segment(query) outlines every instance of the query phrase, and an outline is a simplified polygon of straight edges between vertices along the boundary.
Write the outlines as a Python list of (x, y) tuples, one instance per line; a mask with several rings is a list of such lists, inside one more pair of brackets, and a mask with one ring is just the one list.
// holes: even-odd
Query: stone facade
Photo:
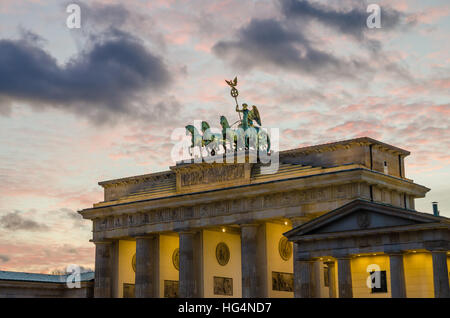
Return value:
[[(299, 263), (297, 275), (302, 283), (301, 292), (297, 297), (314, 297), (313, 294), (304, 291), (314, 290), (316, 282), (311, 278), (311, 272), (307, 265), (315, 261), (325, 260), (331, 266), (333, 273), (337, 267), (338, 285), (330, 288), (330, 294), (343, 298), (368, 296), (363, 294), (370, 289), (365, 286), (358, 286), (362, 291), (354, 288), (353, 282), (359, 282), (352, 275), (356, 274), (362, 259), (374, 256), (386, 259), (388, 263), (385, 269), (387, 286), (381, 294), (395, 298), (405, 297), (427, 287), (427, 283), (420, 286), (408, 283), (413, 277), (405, 276), (406, 267), (418, 267), (423, 271), (422, 275), (426, 276), (426, 265), (422, 262), (404, 262), (404, 256), (422, 254), (431, 256), (430, 262), (432, 267), (432, 288), (436, 298), (450, 298), (448, 262), (450, 264), (450, 219), (426, 214), (363, 200), (356, 200), (337, 209), (297, 227), (284, 234), (296, 244), (295, 262)], [(366, 268), (363, 277), (368, 278), (370, 271), (369, 266), (381, 268), (383, 261), (373, 261)], [(336, 281), (331, 276), (329, 280)]]
[[(149, 239), (162, 242), (171, 238), (178, 239), (179, 257), (179, 295), (185, 297), (214, 297), (213, 282), (233, 283), (233, 297), (292, 297), (295, 292), (289, 292), (289, 276), (297, 265), (291, 259), (286, 261), (276, 251), (283, 232), (357, 199), (384, 203), (405, 209), (414, 209), (414, 199), (424, 197), (428, 189), (405, 177), (404, 159), (410, 152), (367, 138), (360, 138), (340, 142), (279, 152), (280, 167), (274, 174), (263, 174), (259, 163), (244, 162), (240, 163), (179, 163), (168, 171), (108, 181), (100, 182), (105, 192), (105, 200), (79, 212), (83, 218), (93, 220), (93, 241), (96, 245), (96, 297), (120, 297), (123, 293), (122, 283), (135, 284), (137, 297), (163, 297), (161, 287), (166, 280), (171, 287), (175, 272), (167, 273), (166, 258), (172, 255), (173, 250), (166, 250), (165, 245), (149, 243)], [(232, 246), (231, 259), (240, 259), (240, 264), (233, 262), (225, 266), (214, 267), (214, 260), (207, 262), (210, 252), (208, 233), (217, 233), (212, 236)], [(132, 271), (130, 265), (133, 248), (136, 255), (136, 275)], [(303, 265), (313, 272), (322, 270), (317, 264)]]
[(80, 288), (69, 288), (66, 283), (68, 275), (54, 275), (14, 272), (0, 271), (0, 298), (90, 298), (94, 296), (94, 272), (85, 273), (81, 273), (80, 278)]

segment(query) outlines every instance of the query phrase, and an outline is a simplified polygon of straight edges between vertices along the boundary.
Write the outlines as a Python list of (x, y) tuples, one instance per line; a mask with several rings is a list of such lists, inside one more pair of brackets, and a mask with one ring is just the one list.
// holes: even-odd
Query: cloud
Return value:
[(18, 230), (35, 231), (43, 231), (48, 230), (48, 226), (44, 224), (39, 223), (33, 220), (24, 218), (19, 211), (15, 211), (6, 214), (0, 217), (0, 226), (7, 230), (11, 230), (14, 231)]
[[(83, 2), (79, 2), (82, 14), (84, 24), (88, 23), (91, 26), (101, 27), (101, 26), (109, 28), (110, 26), (114, 26), (118, 27), (123, 25), (130, 19), (131, 15), (130, 11), (121, 4), (103, 3), (95, 3), (88, 4)], [(69, 1), (67, 4), (71, 2)]]
[(69, 219), (72, 223), (74, 228), (79, 228), (81, 227), (89, 229), (91, 228), (91, 222), (88, 220), (84, 220), (80, 214), (73, 210), (66, 208), (61, 208), (57, 211), (51, 211), (51, 213), (55, 213), (59, 215), (63, 218)]
[[(391, 69), (395, 66), (385, 59), (381, 51), (381, 42), (366, 35), (370, 31), (366, 24), (366, 20), (369, 15), (362, 3), (358, 3), (346, 11), (341, 10), (328, 5), (297, 0), (280, 0), (279, 5), (280, 12), (279, 17), (262, 19), (252, 18), (249, 23), (238, 29), (232, 39), (224, 39), (217, 42), (212, 49), (214, 54), (239, 69), (248, 71), (256, 68), (269, 72), (277, 70), (299, 74), (315, 76), (322, 79), (327, 78), (343, 78), (359, 80), (375, 73), (375, 69), (382, 65)], [(340, 56), (334, 52), (338, 51), (329, 45), (332, 38), (327, 31), (325, 38), (318, 36), (325, 26), (332, 30), (337, 35), (343, 37), (345, 41), (353, 41), (364, 46), (358, 45), (358, 55), (344, 47)], [(383, 6), (383, 31), (393, 30), (402, 24), (404, 14), (393, 9)], [(403, 77), (408, 77), (408, 73), (400, 68), (394, 72)], [(369, 56), (361, 51), (361, 47), (368, 49)], [(379, 56), (374, 56), (375, 51)]]
[(35, 109), (40, 109), (48, 107), (65, 110), (98, 123), (114, 121), (115, 117), (123, 115), (130, 117), (143, 118), (150, 121), (159, 119), (160, 106), (151, 104), (144, 99), (146, 93), (160, 93), (171, 84), (172, 77), (162, 58), (149, 51), (140, 40), (128, 33), (116, 29), (112, 29), (107, 32), (93, 38), (91, 44), (74, 57), (64, 66), (60, 66), (54, 58), (29, 36), (23, 39), (17, 40), (0, 39), (0, 101), (11, 103), (0, 103), (0, 114), (7, 114), (13, 101), (26, 101)]
[(253, 19), (248, 25), (239, 30), (237, 35), (238, 39), (230, 41), (220, 41), (214, 45), (213, 51), (217, 56), (230, 61), (232, 65), (240, 69), (249, 70), (256, 67), (262, 68), (266, 68), (270, 67), (283, 70), (309, 74), (338, 74), (341, 76), (350, 76), (355, 73), (350, 71), (356, 67), (363, 67), (362, 62), (356, 60), (350, 61), (344, 61), (325, 51), (313, 47), (312, 42), (308, 39), (298, 30), (292, 30), (281, 22), (271, 19), (260, 20), (258, 19)]
[(10, 259), (10, 257), (6, 255), (0, 254), (0, 261), (4, 263), (8, 262)]
[[(72, 273), (71, 271), (67, 271), (68, 267), (67, 265), (66, 267), (53, 269), (54, 270), (49, 270), (49, 273), (53, 275), (64, 275)], [(79, 266), (80, 273), (94, 272), (94, 270), (90, 267)]]
[[(299, 19), (305, 21), (316, 21), (329, 27), (336, 30), (337, 32), (350, 35), (360, 41), (366, 40), (366, 33), (373, 31), (367, 27), (366, 22), (369, 15), (366, 10), (367, 8), (367, 1), (353, 2), (351, 9), (344, 11), (320, 3), (301, 0), (280, 0), (281, 8), (284, 15), (289, 18)], [(382, 6), (382, 31), (391, 30), (397, 27), (401, 24), (404, 14), (387, 6)]]
[[(45, 241), (40, 241), (33, 239), (29, 239), (25, 241), (0, 241), (0, 254), (5, 255), (10, 255), (10, 260), (2, 265), (3, 270), (21, 271), (41, 273), (50, 273), (56, 269), (65, 269), (70, 264), (76, 264), (80, 266), (82, 271), (94, 268), (95, 254), (95, 246), (87, 241), (79, 242), (72, 242), (82, 244), (74, 244), (70, 243), (60, 244), (59, 240), (48, 239)], [(72, 252), (76, 249), (76, 253)]]

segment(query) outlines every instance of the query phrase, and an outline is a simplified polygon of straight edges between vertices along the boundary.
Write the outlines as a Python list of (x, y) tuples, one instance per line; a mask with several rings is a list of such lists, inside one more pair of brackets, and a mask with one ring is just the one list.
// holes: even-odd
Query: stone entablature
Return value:
[[(361, 165), (348, 165), (329, 168), (325, 168), (297, 165), (296, 169), (291, 169), (287, 174), (283, 170), (282, 164), (278, 173), (274, 174), (263, 175), (256, 173), (249, 177), (248, 176), (250, 169), (246, 168), (245, 177), (236, 182), (231, 181), (223, 183), (209, 184), (200, 184), (193, 186), (187, 186), (184, 190), (176, 191), (174, 182), (170, 188), (166, 187), (158, 191), (154, 189), (151, 191), (144, 191), (131, 194), (116, 200), (101, 202), (94, 204), (94, 208), (98, 208), (120, 204), (136, 202), (148, 200), (170, 198), (189, 193), (193, 194), (211, 190), (226, 189), (234, 187), (254, 185), (293, 179), (298, 178), (332, 174), (343, 171), (363, 170), (373, 172), (377, 176), (375, 181), (366, 180), (378, 185), (379, 189), (374, 190), (373, 196), (381, 196), (385, 194), (381, 189), (395, 190), (399, 185), (414, 184), (411, 179), (402, 178), (398, 178), (372, 171)], [(407, 194), (416, 197), (423, 197), (416, 190), (404, 189)], [(413, 208), (413, 202), (409, 202), (410, 207)], [(422, 187), (425, 191), (429, 191), (429, 189)], [(189, 165), (185, 169), (192, 169)], [(381, 199), (377, 201), (386, 202)], [(258, 169), (252, 169), (253, 172)], [(231, 164), (226, 164), (231, 167)]]
[[(178, 163), (168, 171), (107, 181), (98, 183), (104, 188), (104, 201), (94, 205), (97, 206), (121, 202), (140, 200), (145, 197), (151, 198), (171, 196), (176, 194), (193, 192), (211, 189), (223, 188), (232, 185), (239, 185), (255, 183), (260, 179), (268, 179), (275, 180), (289, 177), (284, 173), (277, 173), (257, 178), (253, 177), (254, 171), (258, 170), (259, 164), (250, 163), (229, 164), (189, 163)], [(279, 152), (280, 168), (287, 165), (300, 167), (304, 170), (292, 171), (291, 175), (295, 176), (299, 174), (320, 173), (317, 170), (354, 165), (363, 167), (389, 175), (405, 179), (404, 158), (409, 155), (408, 151), (368, 138), (364, 137), (344, 141), (283, 151)]]
[(250, 219), (260, 221), (278, 218), (289, 218), (301, 216), (313, 217), (331, 210), (356, 198), (371, 199), (371, 184), (384, 185), (381, 187), (372, 185), (372, 193), (384, 193), (383, 198), (387, 201), (379, 201), (403, 207), (405, 203), (404, 196), (407, 195), (407, 202), (413, 202), (414, 198), (422, 196), (428, 189), (407, 181), (373, 172), (366, 169), (357, 169), (318, 175), (311, 175), (283, 181), (272, 182), (212, 191), (181, 195), (175, 197), (155, 199), (148, 201), (134, 202), (83, 210), (83, 217), (94, 220), (94, 239), (123, 237), (156, 232), (170, 232), (182, 227), (198, 228), (212, 226), (239, 224), (244, 220)]

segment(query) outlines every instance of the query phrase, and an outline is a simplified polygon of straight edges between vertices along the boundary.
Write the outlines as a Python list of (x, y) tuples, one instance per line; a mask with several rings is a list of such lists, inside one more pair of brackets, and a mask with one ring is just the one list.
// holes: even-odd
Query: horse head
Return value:
[(209, 129), (210, 129), (210, 128), (209, 124), (205, 121), (202, 121), (201, 125), (202, 129), (202, 132), (204, 132)]
[(192, 125), (188, 125), (186, 126), (185, 127), (186, 131), (186, 135), (189, 135), (189, 132), (193, 137), (196, 134), (198, 134), (197, 129)]
[(231, 128), (230, 127), (229, 123), (225, 116), (222, 115), (220, 118), (220, 123), (223, 129)]

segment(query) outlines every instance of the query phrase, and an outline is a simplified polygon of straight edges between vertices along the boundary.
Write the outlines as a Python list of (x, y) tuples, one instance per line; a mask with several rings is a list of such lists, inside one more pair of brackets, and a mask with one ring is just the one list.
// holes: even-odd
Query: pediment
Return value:
[(309, 235), (355, 231), (394, 227), (398, 227), (430, 223), (438, 223), (442, 222), (449, 223), (449, 219), (442, 217), (437, 217), (432, 215), (404, 209), (383, 204), (375, 203), (362, 200), (355, 200), (339, 208), (325, 214), (315, 219), (293, 229), (285, 234), (288, 238)]
[(360, 209), (348, 214), (331, 222), (325, 224), (309, 232), (309, 234), (320, 234), (347, 231), (362, 230), (373, 229), (385, 227), (389, 227), (411, 225), (421, 223), (419, 221), (411, 219), (379, 213), (364, 209)]

